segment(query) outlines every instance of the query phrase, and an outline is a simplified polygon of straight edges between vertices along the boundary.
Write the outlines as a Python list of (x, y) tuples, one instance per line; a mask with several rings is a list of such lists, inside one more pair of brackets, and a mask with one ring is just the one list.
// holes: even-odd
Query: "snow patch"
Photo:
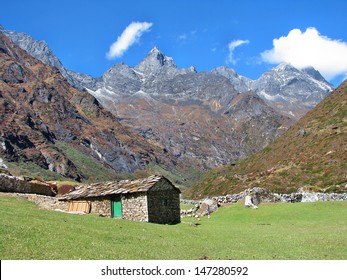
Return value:
[(296, 117), (294, 113), (291, 111), (288, 112), (291, 116)]
[(268, 94), (263, 90), (257, 93), (257, 94), (262, 97), (270, 101), (278, 101), (280, 99), (288, 101), (287, 100), (287, 99), (281, 95), (277, 94), (273, 96)]
[(138, 91), (134, 94), (144, 95), (148, 95), (148, 93), (143, 91), (144, 90), (140, 90)]
[(85, 88), (87, 91), (89, 93), (95, 97), (95, 98), (99, 99), (105, 99), (114, 100), (114, 97), (119, 95), (113, 91), (106, 88), (107, 87), (103, 87), (101, 88), (100, 88), (95, 91), (91, 90), (92, 89)]
[(90, 147), (98, 156), (101, 160), (105, 160), (105, 159), (102, 155), (96, 148), (93, 144), (92, 142), (90, 145)]
[(144, 73), (138, 71), (134, 69), (132, 69), (135, 73), (141, 76), (144, 76)]

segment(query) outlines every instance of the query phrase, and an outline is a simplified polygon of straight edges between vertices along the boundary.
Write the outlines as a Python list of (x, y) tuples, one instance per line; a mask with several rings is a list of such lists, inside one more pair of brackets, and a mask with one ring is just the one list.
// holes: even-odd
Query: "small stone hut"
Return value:
[(128, 180), (124, 180), (116, 182), (112, 182), (96, 183), (88, 185), (83, 185), (78, 187), (73, 191), (61, 197), (60, 200), (69, 201), (68, 212), (76, 212), (93, 213), (109, 217), (126, 219), (130, 220), (166, 224), (176, 224), (180, 222), (180, 190), (164, 177), (154, 175), (147, 178), (132, 181)]

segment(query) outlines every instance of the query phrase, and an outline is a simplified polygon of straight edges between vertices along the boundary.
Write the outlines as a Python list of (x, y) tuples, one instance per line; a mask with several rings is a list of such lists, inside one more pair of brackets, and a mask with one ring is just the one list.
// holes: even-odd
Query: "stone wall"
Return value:
[(105, 217), (111, 217), (111, 198), (109, 197), (93, 197), (88, 199), (84, 198), (79, 199), (71, 201), (86, 201), (91, 203), (91, 206), (90, 213)]
[(152, 191), (152, 190), (148, 192), (147, 196), (148, 202), (148, 208), (149, 222), (164, 224), (173, 224), (180, 223), (180, 196), (179, 192), (175, 188), (170, 190)]
[(30, 194), (31, 193), (49, 196), (53, 196), (56, 194), (53, 190), (52, 186), (43, 182), (38, 181), (34, 180), (27, 180), (23, 178), (18, 177), (5, 174), (0, 174), (0, 191), (3, 192), (22, 193), (26, 193)]
[(134, 194), (129, 194), (123, 195), (121, 200), (122, 204), (122, 218), (125, 219), (135, 221), (148, 222), (148, 210), (147, 197), (145, 193), (132, 193)]
[(111, 202), (110, 198), (100, 197), (102, 198), (94, 198), (89, 200), (91, 203), (91, 213), (97, 214), (98, 215), (107, 217), (111, 217)]
[(251, 194), (255, 198), (257, 205), (261, 202), (286, 202), (290, 203), (301, 202), (329, 201), (347, 200), (347, 193), (324, 193), (306, 192), (302, 192), (287, 194), (281, 194), (273, 193), (268, 190), (264, 188), (254, 188), (252, 189), (247, 189), (241, 193), (222, 196), (212, 197), (212, 199), (216, 201), (220, 204), (233, 203), (244, 199), (246, 195)]
[(58, 210), (67, 211), (68, 207), (68, 202), (64, 201), (59, 201), (58, 198), (54, 197), (32, 194), (12, 193), (0, 193), (0, 196), (7, 196), (16, 197), (34, 202), (39, 208), (47, 210)]
[(303, 193), (283, 194), (280, 195), (278, 193), (277, 196), (279, 196), (283, 202), (306, 202), (327, 201), (340, 201), (347, 200), (347, 193), (330, 193), (310, 192), (301, 192)]

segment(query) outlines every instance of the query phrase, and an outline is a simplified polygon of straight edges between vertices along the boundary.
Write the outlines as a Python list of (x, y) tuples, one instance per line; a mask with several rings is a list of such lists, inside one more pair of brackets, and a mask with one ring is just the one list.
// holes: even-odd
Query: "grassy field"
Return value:
[(190, 259), (262, 259), (266, 260), (279, 259), (347, 259), (347, 202), (328, 202), (285, 204), (261, 204), (258, 210), (246, 209), (240, 203), (221, 208), (209, 219), (203, 218), (199, 221), (192, 218), (183, 219), (182, 223), (174, 226), (143, 223), (104, 218), (93, 215), (74, 215), (38, 209), (33, 203), (11, 197), (0, 197), (0, 259)]

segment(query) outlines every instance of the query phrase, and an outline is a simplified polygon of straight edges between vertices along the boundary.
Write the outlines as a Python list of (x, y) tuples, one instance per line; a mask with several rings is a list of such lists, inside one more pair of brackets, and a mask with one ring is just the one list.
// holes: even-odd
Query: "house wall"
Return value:
[(92, 213), (107, 217), (111, 217), (111, 201), (109, 197), (98, 197), (94, 198), (91, 198), (87, 200), (91, 202), (91, 213)]
[(164, 224), (173, 224), (180, 223), (180, 192), (175, 188), (168, 182), (165, 180), (159, 182), (147, 193), (149, 222)]
[(122, 202), (122, 218), (124, 219), (131, 220), (135, 221), (148, 222), (148, 209), (147, 198), (146, 194), (142, 193), (132, 193), (134, 194), (129, 194), (123, 195), (121, 200)]
[(111, 217), (111, 201), (110, 197), (94, 197), (96, 198), (91, 198), (85, 199), (87, 198), (79, 199), (75, 200), (78, 201), (87, 201), (91, 203), (91, 208), (90, 213), (96, 214), (101, 216), (110, 217)]

